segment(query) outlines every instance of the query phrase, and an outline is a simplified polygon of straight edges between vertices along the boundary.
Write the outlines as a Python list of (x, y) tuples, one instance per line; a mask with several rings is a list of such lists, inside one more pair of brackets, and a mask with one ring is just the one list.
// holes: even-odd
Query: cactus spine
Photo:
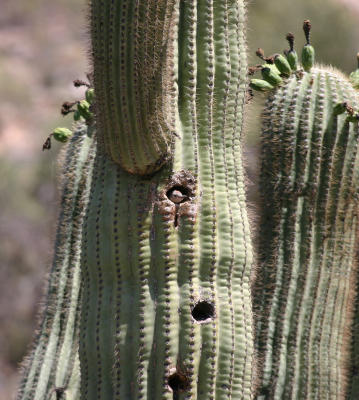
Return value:
[(258, 353), (263, 354), (259, 398), (273, 399), (344, 398), (350, 373), (350, 331), (352, 322), (357, 270), (356, 264), (357, 200), (355, 195), (359, 185), (358, 123), (344, 109), (338, 113), (337, 105), (349, 101), (356, 109), (359, 104), (357, 95), (350, 83), (341, 73), (332, 69), (316, 67), (307, 72), (295, 73), (270, 95), (264, 112), (263, 127), (263, 157), (261, 173), (261, 189), (263, 197), (263, 209), (260, 240), (261, 271), (258, 277), (255, 297), (258, 309)]
[[(245, 8), (243, 1), (229, 0), (184, 1), (180, 2), (128, 1), (114, 2), (93, 0), (92, 17), (94, 52), (94, 68), (99, 147), (84, 231), (82, 268), (84, 284), (80, 347), (82, 399), (216, 399), (235, 398), (251, 399), (253, 395), (253, 342), (250, 285), (252, 253), (245, 207), (240, 137), (246, 83)], [(154, 88), (150, 85), (156, 63), (151, 61), (149, 69), (145, 64), (149, 50), (154, 51), (153, 59), (169, 60), (158, 66), (162, 73)], [(167, 152), (167, 163), (151, 178), (146, 175), (159, 167), (158, 161)], [(165, 119), (175, 126), (176, 136), (163, 128)], [(151, 160), (141, 154), (152, 148), (160, 149)], [(168, 92), (172, 80), (179, 84)], [(153, 116), (159, 117), (155, 125), (151, 125)], [(124, 62), (126, 76), (119, 67)], [(158, 140), (165, 144), (162, 151)], [(159, 31), (157, 22), (164, 25)]]
[(78, 397), (80, 372), (78, 349), (79, 319), (81, 278), (80, 265), (80, 252), (82, 237), (82, 228), (91, 179), (95, 149), (91, 129), (81, 125), (69, 143), (62, 173), (62, 188), (61, 207), (56, 238), (53, 265), (51, 272), (47, 297), (41, 325), (31, 353), (24, 365), (24, 375), (17, 399), (27, 400), (52, 398), (65, 387), (70, 400)]

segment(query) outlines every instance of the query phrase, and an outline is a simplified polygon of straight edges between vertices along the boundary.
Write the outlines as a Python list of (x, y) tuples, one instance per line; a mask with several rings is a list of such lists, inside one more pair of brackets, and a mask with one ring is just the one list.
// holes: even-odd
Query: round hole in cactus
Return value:
[(174, 186), (169, 189), (166, 194), (169, 200), (176, 204), (182, 203), (189, 200), (189, 190), (186, 188), (182, 186)]
[(197, 321), (204, 321), (213, 318), (215, 310), (214, 305), (207, 301), (199, 301), (195, 306), (192, 311), (192, 317)]
[(178, 371), (176, 371), (176, 372), (170, 375), (168, 379), (168, 384), (170, 388), (171, 388), (173, 392), (182, 392), (186, 391), (189, 387), (189, 379), (182, 373)]

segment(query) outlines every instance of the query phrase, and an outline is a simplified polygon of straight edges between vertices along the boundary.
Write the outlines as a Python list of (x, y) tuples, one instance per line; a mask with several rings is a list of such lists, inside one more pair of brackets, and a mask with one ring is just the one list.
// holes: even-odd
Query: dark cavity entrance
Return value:
[(183, 203), (189, 199), (190, 191), (189, 189), (183, 186), (176, 186), (178, 185), (171, 187), (166, 193), (167, 198), (174, 203), (177, 204)]
[(168, 384), (174, 393), (183, 392), (189, 389), (189, 380), (184, 374), (179, 372), (176, 372), (169, 376), (168, 380)]
[(214, 314), (214, 306), (210, 303), (206, 301), (202, 301), (198, 302), (194, 308), (193, 307), (192, 314), (193, 318), (197, 321), (205, 321), (205, 320), (213, 318)]
[(56, 400), (65, 400), (65, 387), (56, 387), (54, 390), (54, 391), (56, 394)]

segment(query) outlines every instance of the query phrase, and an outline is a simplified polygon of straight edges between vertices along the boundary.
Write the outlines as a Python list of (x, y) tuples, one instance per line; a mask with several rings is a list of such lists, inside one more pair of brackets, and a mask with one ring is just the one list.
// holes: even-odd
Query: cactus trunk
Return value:
[[(253, 399), (255, 368), (251, 293), (252, 250), (246, 210), (243, 170), (241, 162), (241, 134), (246, 84), (245, 4), (242, 0), (168, 1), (93, 0), (91, 4), (91, 25), (95, 105), (87, 104), (85, 120), (96, 133), (88, 158), (74, 137), (68, 149), (66, 175), (70, 181), (64, 185), (63, 216), (60, 222), (57, 250), (65, 260), (55, 261), (44, 325), (27, 371), (19, 399), (65, 398), (70, 399), (190, 399), (194, 400)], [(81, 297), (79, 290), (79, 262), (81, 258)], [(51, 147), (48, 139), (45, 148)]]
[[(108, 36), (120, 32), (121, 17), (112, 18), (107, 34), (98, 28), (94, 34), (108, 63), (97, 62), (98, 47), (94, 48), (95, 91), (102, 99), (96, 103), (97, 118), (102, 122), (111, 112), (113, 96), (123, 101), (115, 110), (125, 119), (126, 114), (121, 107), (132, 113), (133, 128), (125, 130), (122, 122), (117, 126), (98, 124), (99, 147), (84, 231), (82, 270), (84, 284), (80, 348), (81, 372), (81, 399), (92, 399), (249, 399), (253, 398), (253, 341), (250, 284), (252, 257), (249, 227), (246, 214), (240, 138), (246, 82), (245, 7), (242, 1), (207, 0), (195, 2), (117, 2), (112, 10), (112, 2), (106, 2), (107, 12), (93, 14), (93, 19), (110, 17), (118, 5), (120, 14), (131, 16), (122, 31), (127, 34), (110, 41)], [(159, 107), (158, 116), (172, 122), (176, 135), (169, 136), (167, 162), (156, 174), (148, 176), (148, 165), (139, 159), (134, 170), (125, 166), (122, 161), (126, 153), (140, 155), (146, 146), (152, 146), (163, 131), (158, 124), (151, 131), (146, 124), (153, 116), (153, 107)], [(169, 113), (173, 102), (157, 81), (158, 98), (142, 98), (143, 106), (136, 98), (136, 93), (147, 93), (153, 72), (141, 63), (149, 50), (160, 53), (171, 69), (165, 73), (174, 81), (175, 113)], [(155, 42), (163, 44), (163, 49), (151, 49), (151, 23), (155, 15), (161, 15), (168, 36)], [(121, 68), (122, 59), (128, 72), (143, 66), (141, 80), (127, 80)], [(139, 54), (136, 60), (112, 49), (115, 42), (118, 49), (125, 45), (129, 54)], [(114, 84), (101, 84), (109, 65)], [(102, 27), (101, 21), (92, 24)]]

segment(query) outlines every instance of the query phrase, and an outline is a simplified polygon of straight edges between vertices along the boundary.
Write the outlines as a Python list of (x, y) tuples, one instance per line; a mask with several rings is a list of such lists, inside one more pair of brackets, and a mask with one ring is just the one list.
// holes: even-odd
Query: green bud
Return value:
[(280, 72), (276, 65), (274, 63), (270, 64), (272, 63), (266, 63), (261, 66), (263, 68), (270, 68), (272, 72), (278, 75), (280, 75)]
[(90, 105), (88, 101), (87, 100), (83, 100), (77, 105), (77, 109), (81, 117), (82, 117), (86, 120), (92, 119), (93, 115), (90, 111)]
[(272, 68), (265, 67), (261, 70), (264, 81), (265, 80), (272, 85), (275, 86), (279, 85), (282, 81), (282, 78), (275, 72), (274, 72)]
[(257, 79), (251, 79), (250, 84), (249, 86), (254, 90), (263, 92), (268, 91), (274, 89), (274, 88), (275, 87), (265, 80)]
[(90, 89), (86, 90), (85, 96), (88, 103), (91, 104), (92, 104), (92, 103), (94, 99), (95, 93), (93, 88), (88, 88)]
[(284, 53), (288, 62), (290, 66), (293, 71), (296, 71), (298, 66), (298, 57), (296, 52), (294, 49), (294, 34), (290, 32), (285, 35), (289, 45), (289, 50), (285, 50)]
[(291, 67), (289, 63), (286, 58), (282, 55), (281, 54), (277, 54), (274, 58), (274, 62), (280, 73), (286, 76), (292, 75), (291, 74), (292, 72)]
[(54, 139), (62, 143), (63, 143), (67, 142), (69, 138), (73, 135), (73, 133), (70, 129), (62, 127), (59, 127), (53, 130), (52, 134), (54, 138)]
[(298, 56), (295, 50), (294, 50), (286, 52), (286, 56), (287, 60), (292, 70), (292, 71), (296, 71), (298, 68)]
[(306, 72), (310, 72), (310, 71), (314, 64), (315, 60), (315, 51), (313, 46), (309, 44), (307, 44), (303, 47), (302, 56), (302, 63), (303, 67)]

